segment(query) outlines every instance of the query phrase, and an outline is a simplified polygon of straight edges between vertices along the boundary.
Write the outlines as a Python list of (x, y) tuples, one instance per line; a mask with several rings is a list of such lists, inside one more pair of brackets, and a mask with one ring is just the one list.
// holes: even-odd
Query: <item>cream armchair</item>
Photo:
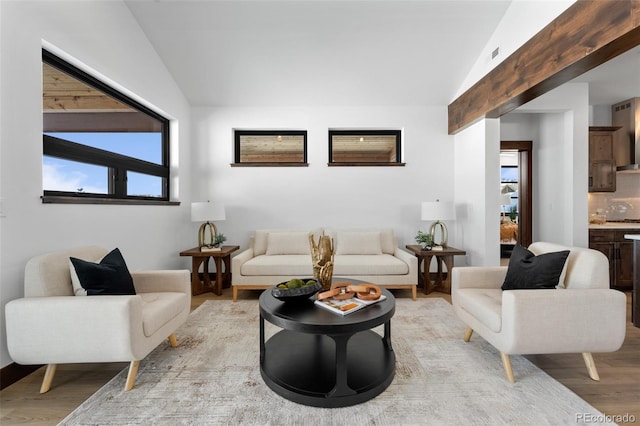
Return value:
[(14, 361), (21, 364), (48, 364), (40, 392), (47, 392), (51, 385), (57, 364), (64, 363), (117, 362), (129, 361), (130, 365), (125, 390), (130, 390), (133, 386), (139, 362), (167, 337), (171, 346), (176, 347), (177, 341), (174, 332), (189, 316), (191, 296), (189, 274), (187, 270), (165, 271), (131, 272), (137, 295), (125, 296), (74, 296), (71, 280), (69, 256), (95, 262), (108, 252), (102, 248), (93, 246), (38, 256), (29, 260), (25, 269), (25, 297), (8, 302), (5, 308), (8, 351)]
[(615, 352), (623, 344), (626, 328), (626, 298), (623, 293), (609, 288), (609, 266), (606, 257), (596, 250), (539, 242), (531, 245), (528, 249), (536, 255), (543, 253), (570, 250), (565, 267), (564, 288), (527, 290), (501, 290), (508, 267), (457, 267), (452, 269), (452, 304), (457, 315), (468, 327), (463, 339), (468, 342), (475, 331), (501, 352), (504, 370), (508, 380), (513, 383), (514, 379), (509, 354), (522, 354), (582, 353), (590, 376), (594, 380), (600, 380), (591, 352)]

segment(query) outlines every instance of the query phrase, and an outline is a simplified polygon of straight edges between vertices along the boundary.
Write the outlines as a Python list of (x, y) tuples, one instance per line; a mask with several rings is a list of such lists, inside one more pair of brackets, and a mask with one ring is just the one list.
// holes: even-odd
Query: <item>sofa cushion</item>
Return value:
[[(103, 257), (98, 264), (73, 257), (70, 257), (70, 261), (77, 276), (79, 282), (83, 289), (86, 290), (86, 295), (134, 295), (136, 294), (132, 278), (120, 251), (116, 248)], [(82, 295), (82, 291), (73, 289), (76, 295)], [(72, 284), (74, 280), (72, 276)]]
[(312, 259), (310, 255), (283, 255), (273, 256), (261, 255), (253, 258), (242, 265), (241, 270), (241, 274), (247, 276), (271, 276), (286, 275), (302, 277), (309, 277), (313, 275)]
[(156, 293), (139, 293), (142, 300), (142, 312), (143, 332), (146, 337), (152, 336), (155, 333), (163, 326), (177, 316), (181, 314), (184, 309), (188, 296), (186, 293), (172, 292), (160, 292)]
[(352, 229), (325, 229), (325, 234), (331, 236), (336, 242), (338, 239), (338, 233), (343, 232), (379, 232), (380, 236), (381, 250), (383, 254), (388, 254), (393, 255), (397, 246), (397, 241), (391, 228), (354, 228)]
[(335, 252), (336, 255), (382, 255), (380, 231), (339, 231), (337, 234), (335, 244), (336, 247)]
[(404, 275), (409, 273), (409, 266), (403, 261), (393, 256), (385, 254), (379, 255), (336, 255), (334, 259), (334, 267), (333, 276), (366, 275)]
[(456, 304), (461, 308), (487, 327), (492, 331), (498, 333), (501, 331), (502, 290), (488, 288), (484, 289), (478, 288), (464, 288), (456, 290)]
[(516, 243), (510, 259), (507, 272), (504, 282), (502, 286), (502, 290), (534, 289), (552, 289), (558, 286), (565, 263), (570, 251), (566, 250), (541, 254), (537, 256), (532, 252)]
[(295, 232), (269, 232), (267, 236), (267, 244), (266, 255), (270, 255), (303, 254), (311, 256), (311, 252), (309, 242), (309, 232), (301, 231)]
[(253, 246), (254, 256), (265, 255), (267, 250), (268, 244), (268, 237), (270, 233), (277, 232), (303, 232), (307, 234), (311, 232), (314, 236), (314, 239), (317, 240), (317, 237), (322, 234), (322, 229), (318, 228), (308, 229), (266, 229), (256, 230), (254, 235), (253, 242)]

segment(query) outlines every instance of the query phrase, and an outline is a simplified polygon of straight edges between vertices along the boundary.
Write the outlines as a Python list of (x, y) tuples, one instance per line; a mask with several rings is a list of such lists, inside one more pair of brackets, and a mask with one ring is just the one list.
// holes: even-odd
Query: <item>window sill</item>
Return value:
[(180, 205), (180, 201), (153, 200), (137, 199), (121, 199), (109, 198), (87, 197), (61, 196), (53, 196), (49, 195), (41, 197), (43, 204), (55, 203), (58, 204), (92, 204), (115, 205), (153, 205), (176, 206)]
[(231, 163), (230, 166), (233, 167), (308, 167), (309, 163), (285, 162), (257, 162), (255, 163)]
[(326, 163), (330, 167), (341, 167), (345, 166), (354, 167), (371, 166), (394, 167), (404, 167), (407, 163), (397, 163), (375, 162), (343, 162), (339, 163)]

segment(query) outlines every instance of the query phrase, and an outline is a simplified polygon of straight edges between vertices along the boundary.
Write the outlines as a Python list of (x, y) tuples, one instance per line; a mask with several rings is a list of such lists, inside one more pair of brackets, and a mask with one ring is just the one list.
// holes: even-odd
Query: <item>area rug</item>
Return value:
[[(395, 378), (387, 390), (372, 400), (352, 407), (328, 409), (303, 406), (280, 397), (265, 385), (259, 371), (258, 301), (207, 301), (192, 313), (187, 322), (176, 333), (180, 347), (174, 349), (163, 343), (141, 362), (134, 389), (125, 393), (126, 368), (62, 421), (63, 425), (406, 425), (552, 425), (581, 423), (579, 419), (602, 418), (602, 414), (582, 399), (521, 356), (511, 357), (517, 383), (511, 384), (505, 379), (499, 353), (476, 334), (468, 344), (463, 341), (464, 325), (457, 318), (450, 304), (442, 298), (416, 300), (398, 299), (392, 323), (392, 342), (397, 361)], [(267, 337), (279, 330), (274, 326), (266, 324)]]

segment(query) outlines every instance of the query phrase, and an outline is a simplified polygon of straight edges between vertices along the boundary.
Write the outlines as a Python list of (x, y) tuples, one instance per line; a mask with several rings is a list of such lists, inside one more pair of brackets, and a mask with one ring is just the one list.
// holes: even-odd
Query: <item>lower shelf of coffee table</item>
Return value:
[(357, 333), (348, 338), (345, 362), (336, 359), (336, 341), (328, 336), (282, 330), (270, 338), (265, 344), (265, 356), (261, 366), (261, 374), (268, 386), (278, 394), (292, 401), (306, 405), (331, 408), (354, 405), (368, 400), (376, 396), (386, 389), (393, 379), (395, 371), (395, 355), (391, 347), (387, 346), (380, 335), (370, 330)]

